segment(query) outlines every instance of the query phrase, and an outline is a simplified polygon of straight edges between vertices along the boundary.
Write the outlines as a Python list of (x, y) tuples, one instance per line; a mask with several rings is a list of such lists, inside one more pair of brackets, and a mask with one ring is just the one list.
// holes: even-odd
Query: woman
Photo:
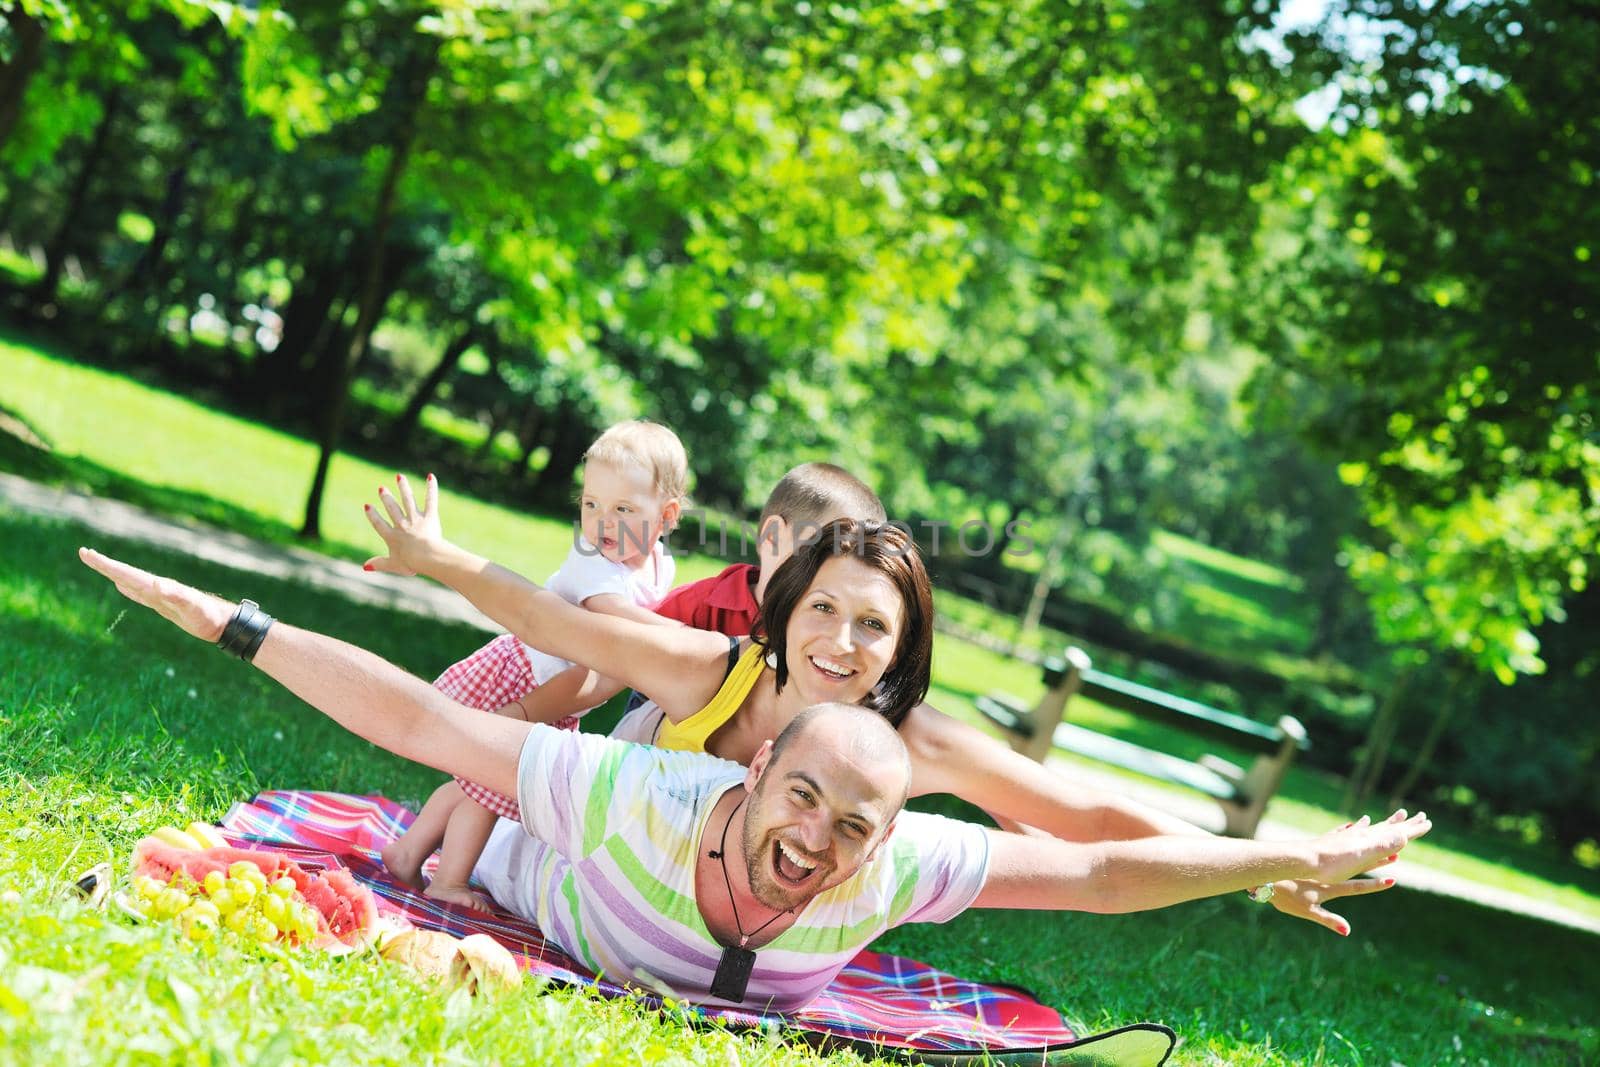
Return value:
[(761, 636), (742, 640), (692, 628), (662, 627), (582, 611), (534, 583), (446, 542), (439, 529), (436, 482), (429, 478), (425, 506), (418, 509), (403, 478), (400, 499), (381, 491), (392, 525), (369, 506), (366, 512), (390, 552), (369, 562), (370, 569), (427, 575), (461, 592), (491, 618), (535, 648), (580, 662), (653, 698), (620, 726), (626, 739), (667, 742), (668, 747), (695, 748), (748, 765), (758, 748), (805, 708), (824, 702), (866, 703), (897, 725), (925, 697), (929, 685), (933, 630), (931, 584), (911, 537), (895, 527), (835, 522), (778, 569), (763, 600)]
[[(1073, 803), (1040, 767), (921, 703), (930, 682), (933, 618), (931, 585), (913, 540), (898, 528), (840, 520), (778, 569), (762, 602), (761, 635), (742, 642), (703, 630), (653, 626), (584, 611), (516, 574), (445, 541), (439, 525), (437, 483), (429, 476), (423, 506), (418, 508), (406, 479), (399, 478), (400, 497), (379, 489), (388, 522), (369, 504), (366, 515), (389, 552), (368, 562), (369, 569), (429, 576), (465, 595), (480, 610), (531, 646), (584, 664), (654, 698), (619, 724), (619, 737), (708, 752), (748, 766), (758, 749), (807, 706), (832, 701), (869, 704), (899, 727), (912, 757), (912, 795), (949, 791), (1008, 823), (1040, 826), (1054, 832)], [(1345, 935), (1349, 925), (1321, 905), (1353, 889), (1283, 881), (1270, 898), (1275, 908)], [(1197, 830), (1177, 820), (1117, 819), (1113, 812), (1100, 827), (1057, 835), (1088, 841)]]

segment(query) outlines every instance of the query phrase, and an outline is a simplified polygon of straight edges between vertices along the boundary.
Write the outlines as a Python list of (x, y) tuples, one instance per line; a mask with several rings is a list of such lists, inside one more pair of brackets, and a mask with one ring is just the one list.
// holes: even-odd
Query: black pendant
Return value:
[(746, 948), (732, 946), (724, 948), (710, 987), (711, 996), (734, 1003), (742, 1003), (746, 995), (748, 985), (756, 959), (756, 953)]

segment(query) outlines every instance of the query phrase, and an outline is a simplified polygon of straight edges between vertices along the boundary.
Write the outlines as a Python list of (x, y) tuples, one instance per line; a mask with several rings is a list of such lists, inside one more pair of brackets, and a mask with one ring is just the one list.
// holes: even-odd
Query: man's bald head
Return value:
[(898, 731), (880, 714), (857, 704), (841, 703), (823, 703), (806, 708), (790, 722), (774, 741), (770, 756), (770, 765), (777, 765), (789, 749), (801, 755), (813, 746), (825, 748), (863, 765), (877, 765), (896, 779), (879, 782), (885, 796), (891, 798), (895, 812), (903, 806), (911, 785), (911, 765), (908, 751)]

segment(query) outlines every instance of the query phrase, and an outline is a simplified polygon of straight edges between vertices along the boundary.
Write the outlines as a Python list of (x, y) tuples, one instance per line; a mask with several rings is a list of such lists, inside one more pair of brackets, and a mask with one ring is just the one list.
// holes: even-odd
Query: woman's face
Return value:
[(790, 617), (786, 634), (788, 682), (797, 686), (806, 706), (827, 701), (858, 703), (869, 694), (893, 664), (905, 622), (905, 606), (896, 586), (886, 575), (848, 553), (825, 561)]

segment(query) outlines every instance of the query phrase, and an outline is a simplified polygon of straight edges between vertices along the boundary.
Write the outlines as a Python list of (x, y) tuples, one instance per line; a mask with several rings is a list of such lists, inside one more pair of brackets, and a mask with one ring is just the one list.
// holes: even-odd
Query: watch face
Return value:
[(1271, 900), (1275, 892), (1275, 886), (1271, 883), (1266, 883), (1247, 891), (1247, 894), (1251, 900), (1257, 903), (1266, 903)]

